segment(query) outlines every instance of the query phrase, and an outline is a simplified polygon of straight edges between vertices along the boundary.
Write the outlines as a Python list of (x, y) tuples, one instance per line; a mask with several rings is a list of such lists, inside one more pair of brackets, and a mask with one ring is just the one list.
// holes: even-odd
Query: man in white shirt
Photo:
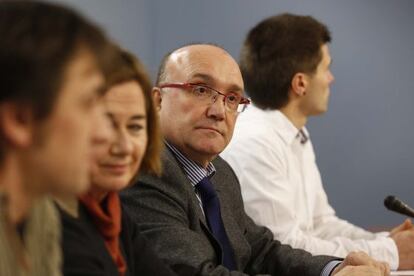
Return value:
[(265, 19), (249, 32), (242, 48), (240, 64), (246, 87), (253, 104), (239, 117), (233, 139), (221, 156), (230, 163), (240, 180), (246, 211), (257, 223), (262, 224), (271, 229), (276, 238), (295, 247), (304, 249), (315, 254), (324, 254), (344, 257), (351, 251), (360, 250), (379, 260), (388, 262), (392, 269), (414, 269), (414, 232), (411, 222), (407, 221), (389, 233), (372, 233), (365, 230), (337, 217), (333, 208), (329, 205), (316, 162), (312, 144), (305, 126), (309, 116), (319, 115), (326, 112), (330, 93), (329, 88), (334, 79), (330, 69), (331, 58), (329, 52), (328, 44), (331, 40), (330, 33), (326, 26), (311, 17), (284, 14)]

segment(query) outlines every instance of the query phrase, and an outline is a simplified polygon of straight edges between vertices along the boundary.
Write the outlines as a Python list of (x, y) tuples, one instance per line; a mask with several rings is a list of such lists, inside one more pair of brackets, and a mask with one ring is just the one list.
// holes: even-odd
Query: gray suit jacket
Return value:
[(324, 256), (313, 256), (305, 251), (294, 249), (275, 240), (269, 229), (256, 225), (245, 212), (238, 180), (230, 166), (220, 156), (212, 162), (217, 170), (211, 181), (215, 187), (220, 201), (222, 218), (225, 228), (234, 251), (238, 271), (229, 272), (221, 263), (221, 250), (218, 243), (210, 232), (192, 186), (178, 162), (170, 151), (166, 149), (163, 155), (163, 174), (161, 178), (149, 175), (144, 175), (140, 177), (137, 183), (121, 193), (121, 199), (125, 208), (139, 225), (142, 232), (153, 244), (159, 256), (172, 266), (181, 265), (186, 265), (196, 268), (203, 275), (244, 275), (244, 273), (251, 275), (262, 274), (281, 275), (320, 276), (322, 270), (327, 263), (336, 258)]

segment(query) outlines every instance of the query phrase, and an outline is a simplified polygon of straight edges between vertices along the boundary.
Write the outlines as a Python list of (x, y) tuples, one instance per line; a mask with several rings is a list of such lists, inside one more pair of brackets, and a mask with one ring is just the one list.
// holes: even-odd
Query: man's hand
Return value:
[(403, 223), (396, 227), (392, 229), (390, 233), (390, 237), (391, 237), (398, 233), (406, 230), (413, 229), (413, 225), (411, 220), (410, 219), (406, 219)]
[(395, 242), (398, 249), (399, 257), (399, 269), (402, 270), (406, 270), (413, 269), (414, 267), (414, 229), (408, 229), (410, 230), (397, 231), (391, 235), (390, 236)]
[(388, 264), (384, 262), (380, 262), (376, 261), (363, 252), (351, 252), (338, 267), (336, 267), (332, 274), (337, 276), (360, 275), (369, 275), (386, 276), (390, 274), (390, 269)]

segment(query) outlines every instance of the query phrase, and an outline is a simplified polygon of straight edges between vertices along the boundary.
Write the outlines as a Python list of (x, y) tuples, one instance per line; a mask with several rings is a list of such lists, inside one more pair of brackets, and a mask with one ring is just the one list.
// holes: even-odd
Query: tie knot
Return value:
[(216, 197), (217, 195), (212, 183), (210, 181), (208, 177), (206, 177), (201, 180), (201, 181), (197, 183), (196, 188), (200, 195), (203, 201), (207, 200), (213, 197)]

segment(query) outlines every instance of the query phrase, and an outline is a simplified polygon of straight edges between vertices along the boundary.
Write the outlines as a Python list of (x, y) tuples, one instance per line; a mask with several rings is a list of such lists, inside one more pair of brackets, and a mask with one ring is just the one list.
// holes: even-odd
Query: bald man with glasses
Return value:
[(279, 244), (267, 228), (256, 225), (244, 211), (239, 182), (230, 166), (218, 156), (230, 141), (238, 114), (251, 102), (244, 97), (243, 81), (238, 65), (226, 51), (214, 45), (197, 44), (182, 47), (167, 55), (162, 63), (153, 95), (159, 114), (161, 129), (165, 139), (166, 148), (162, 157), (164, 170), (162, 176), (146, 175), (140, 177), (139, 181), (122, 194), (122, 200), (126, 209), (139, 225), (141, 230), (153, 244), (159, 256), (172, 266), (187, 265), (198, 270), (200, 275), (255, 275), (259, 274), (316, 276), (325, 275), (358, 275), (387, 275), (389, 270), (386, 265), (374, 261), (363, 253), (353, 253), (343, 261), (327, 256), (313, 256), (307, 252)]

